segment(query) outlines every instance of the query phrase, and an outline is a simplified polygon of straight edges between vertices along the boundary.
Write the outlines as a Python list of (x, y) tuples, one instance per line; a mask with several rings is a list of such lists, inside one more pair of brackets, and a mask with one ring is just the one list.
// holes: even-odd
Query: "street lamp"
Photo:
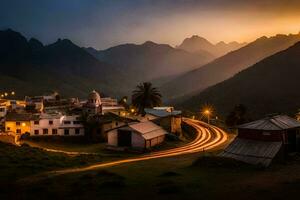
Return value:
[(210, 119), (211, 111), (209, 109), (205, 109), (203, 113), (207, 116), (208, 124), (210, 123)]

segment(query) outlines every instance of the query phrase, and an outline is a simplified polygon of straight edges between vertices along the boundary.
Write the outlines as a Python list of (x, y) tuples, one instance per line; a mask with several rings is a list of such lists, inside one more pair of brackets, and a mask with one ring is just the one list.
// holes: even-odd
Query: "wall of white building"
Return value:
[(82, 124), (81, 124), (79, 120), (79, 116), (76, 115), (72, 116), (61, 116), (57, 115), (59, 116), (42, 118), (36, 121), (31, 121), (31, 128), (30, 135), (33, 136), (47, 136), (51, 135), (68, 136), (80, 136), (84, 135), (84, 128)]

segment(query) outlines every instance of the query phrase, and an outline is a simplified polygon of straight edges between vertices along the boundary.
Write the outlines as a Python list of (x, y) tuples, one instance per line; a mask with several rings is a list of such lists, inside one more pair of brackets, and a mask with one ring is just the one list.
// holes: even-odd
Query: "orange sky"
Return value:
[(149, 40), (159, 43), (167, 43), (174, 46), (180, 44), (184, 38), (194, 35), (202, 36), (215, 43), (220, 41), (231, 42), (229, 41), (249, 42), (259, 37), (279, 34), (298, 33), (300, 29), (300, 0), (115, 0), (111, 1), (107, 0), (90, 1), (82, 0), (53, 0), (49, 1), (31, 0), (24, 1), (14, 0), (0, 0), (0, 29), (11, 28), (22, 33), (28, 37), (35, 37), (47, 44), (55, 41), (59, 38), (68, 38), (82, 46), (91, 46), (101, 50), (116, 45), (126, 43), (142, 43)]

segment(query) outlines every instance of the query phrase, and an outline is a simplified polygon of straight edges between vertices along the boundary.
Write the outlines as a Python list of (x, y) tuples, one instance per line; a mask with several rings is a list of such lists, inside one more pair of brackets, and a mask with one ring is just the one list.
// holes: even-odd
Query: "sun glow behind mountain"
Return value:
[(28, 37), (36, 37), (41, 39), (45, 43), (49, 43), (54, 41), (58, 38), (68, 38), (80, 45), (85, 46), (92, 46), (98, 49), (102, 49), (123, 43), (142, 43), (149, 40), (159, 43), (166, 43), (174, 46), (177, 45), (185, 38), (195, 34), (204, 37), (213, 42), (225, 41), (226, 42), (236, 41), (241, 42), (250, 42), (258, 37), (275, 35), (279, 33), (286, 34), (292, 33), (294, 34), (300, 31), (300, 0), (242, 0), (244, 1), (236, 0), (189, 0), (185, 1), (177, 0), (166, 0), (162, 1), (144, 0), (88, 1), (62, 1), (58, 0), (46, 1), (41, 1), (33, 0), (29, 1), (3, 0), (0, 4), (0, 29), (10, 28), (22, 32)]

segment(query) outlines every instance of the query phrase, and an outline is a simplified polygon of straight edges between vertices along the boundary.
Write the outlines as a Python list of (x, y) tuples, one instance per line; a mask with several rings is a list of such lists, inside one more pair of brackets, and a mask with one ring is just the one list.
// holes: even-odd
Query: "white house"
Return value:
[(42, 113), (44, 114), (41, 114), (38, 120), (32, 121), (31, 122), (30, 135), (33, 136), (47, 136), (51, 135), (68, 136), (80, 136), (84, 135), (84, 128), (80, 120), (80, 116), (78, 115), (73, 115), (69, 116), (60, 114), (48, 114)]
[(150, 121), (147, 121), (143, 122), (134, 122), (122, 127), (112, 130), (108, 132), (108, 146), (114, 147), (118, 147), (138, 149), (142, 150), (151, 148), (152, 147), (162, 143), (164, 140), (167, 133), (163, 128), (157, 125)]

